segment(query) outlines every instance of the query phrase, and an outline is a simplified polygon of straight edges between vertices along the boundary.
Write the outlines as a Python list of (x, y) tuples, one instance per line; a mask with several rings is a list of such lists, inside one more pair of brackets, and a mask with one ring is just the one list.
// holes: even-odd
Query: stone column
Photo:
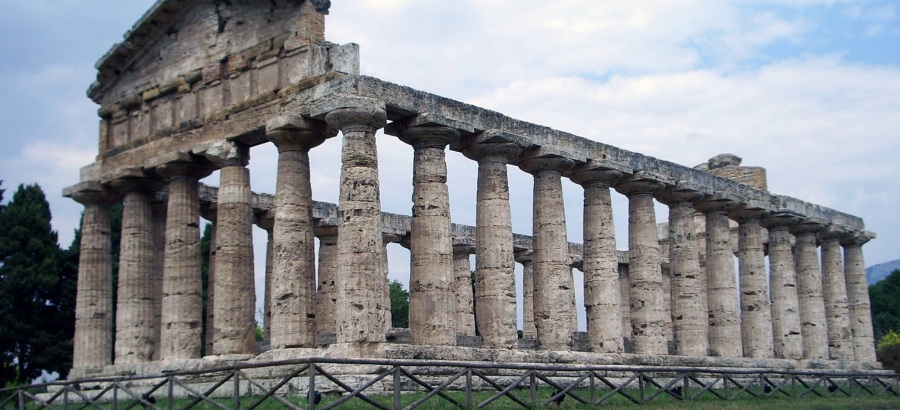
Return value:
[(750, 206), (745, 206), (731, 212), (730, 216), (739, 222), (738, 254), (739, 262), (742, 343), (744, 356), (754, 358), (769, 358), (774, 356), (772, 317), (768, 289), (768, 281), (765, 260), (763, 232), (760, 220), (767, 212), (763, 209)]
[(275, 212), (271, 210), (255, 214), (256, 225), (267, 232), (267, 239), (264, 280), (263, 330), (263, 340), (269, 342), (271, 347), (271, 328), (272, 306), (273, 300), (272, 296), (274, 269), (274, 228)]
[(457, 334), (472, 336), (476, 336), (475, 326), (474, 299), (471, 272), (470, 255), (474, 254), (476, 249), (473, 243), (461, 243), (453, 245), (453, 266), (457, 301), (455, 325)]
[[(388, 252), (387, 248), (390, 243), (399, 243), (403, 246), (409, 249), (409, 234), (391, 233), (386, 233), (382, 232), (382, 256), (383, 276), (383, 297), (379, 303), (380, 309), (384, 322), (384, 331), (387, 332), (393, 327), (393, 319), (392, 304), (390, 292), (390, 281), (388, 277), (390, 273)], [(407, 321), (410, 319), (407, 316)]]
[(160, 360), (167, 361), (199, 358), (201, 350), (202, 314), (202, 288), (200, 246), (200, 206), (198, 194), (199, 179), (209, 175), (213, 169), (208, 165), (195, 163), (186, 158), (166, 163), (157, 167), (157, 172), (169, 179), (168, 194), (168, 204), (165, 235), (165, 258), (163, 270), (163, 294), (160, 347)]
[(800, 215), (785, 212), (780, 212), (765, 218), (762, 222), (769, 232), (768, 248), (770, 272), (770, 287), (772, 303), (773, 341), (774, 356), (778, 358), (800, 360), (803, 356), (803, 349), (794, 259), (792, 252), (792, 236), (789, 231), (789, 227), (799, 221)]
[(214, 289), (216, 300), (214, 307), (215, 323), (213, 350), (214, 355), (255, 353), (255, 297), (252, 230), (253, 218), (249, 172), (246, 166), (249, 161), (249, 148), (230, 141), (219, 140), (212, 143), (200, 152), (220, 167), (220, 182), (217, 205), (216, 256)]
[(592, 161), (569, 172), (570, 179), (584, 188), (583, 235), (583, 255), (582, 270), (584, 274), (584, 303), (586, 310), (587, 333), (591, 351), (603, 353), (620, 353), (624, 351), (624, 343), (620, 309), (621, 299), (614, 227), (611, 203), (610, 187), (621, 179), (625, 172), (630, 171), (607, 161), (598, 162)]
[(669, 267), (672, 285), (672, 299), (673, 335), (677, 355), (702, 357), (708, 355), (709, 345), (708, 341), (709, 331), (707, 296), (702, 284), (702, 279), (705, 273), (700, 266), (700, 257), (695, 219), (694, 203), (704, 195), (683, 182), (664, 191), (658, 199), (669, 207)]
[(523, 339), (537, 340), (537, 331), (535, 327), (533, 305), (534, 307), (534, 288), (533, 251), (529, 250), (523, 250), (521, 251), (516, 251), (514, 255), (516, 262), (522, 264), (523, 270)]
[(829, 359), (825, 309), (822, 290), (822, 281), (818, 258), (816, 233), (824, 228), (823, 224), (807, 219), (798, 224), (791, 227), (791, 232), (795, 235), (796, 243), (794, 254), (797, 274), (798, 298), (800, 310), (801, 328), (804, 356), (805, 359)]
[(204, 332), (205, 336), (204, 347), (205, 355), (209, 355), (213, 354), (213, 345), (215, 329), (214, 321), (215, 289), (216, 242), (217, 210), (215, 203), (203, 203), (200, 209), (201, 216), (212, 223), (209, 249), (206, 285), (207, 296), (206, 303), (206, 326)]
[[(168, 200), (168, 193), (164, 192), (157, 192), (154, 196), (151, 204), (153, 219), (154, 257), (153, 277), (152, 278), (154, 310), (154, 325), (158, 331), (154, 334), (156, 346), (161, 346), (162, 309), (163, 305), (163, 284), (164, 268), (165, 264), (166, 232)], [(157, 349), (154, 353), (152, 360), (160, 360), (160, 349)]]
[(272, 325), (271, 348), (276, 349), (299, 347), (315, 347), (316, 339), (315, 296), (316, 292), (315, 249), (312, 215), (312, 196), (309, 161), (309, 150), (319, 145), (326, 139), (324, 123), (313, 121), (297, 116), (277, 117), (267, 124), (267, 136), (276, 146), (279, 151), (273, 235), (273, 262), (271, 320)]
[(630, 299), (631, 289), (628, 267), (628, 264), (622, 263), (618, 265), (620, 292), (622, 301), (620, 306), (621, 320), (623, 332), (623, 337), (624, 351), (627, 353), (634, 353), (634, 344), (631, 338), (632, 333), (631, 310), (631, 297)]
[(336, 310), (337, 343), (383, 342), (385, 323), (380, 304), (384, 294), (382, 255), (383, 249), (379, 183), (375, 132), (386, 124), (386, 114), (384, 103), (376, 100), (348, 96), (326, 101), (313, 108), (314, 112), (323, 113), (330, 126), (341, 130), (343, 134), (342, 163), (339, 209), (338, 266), (337, 286), (339, 303)]
[(663, 184), (639, 174), (634, 174), (627, 177), (615, 187), (618, 191), (629, 198), (629, 270), (631, 291), (630, 300), (630, 315), (632, 326), (632, 338), (635, 354), (663, 355), (668, 354), (665, 320), (666, 310), (662, 286), (662, 275), (660, 261), (660, 254), (653, 201), (653, 197), (662, 190)]
[(336, 225), (329, 225), (321, 224), (315, 228), (315, 234), (319, 240), (318, 275), (318, 291), (316, 297), (316, 328), (319, 341), (326, 335), (333, 337), (336, 331), (335, 322), (335, 315), (337, 299), (336, 279), (337, 269), (337, 240), (338, 230)]
[(96, 182), (84, 182), (67, 189), (64, 194), (85, 206), (81, 229), (81, 237), (75, 312), (75, 334), (73, 344), (73, 367), (78, 369), (97, 368), (112, 364), (113, 344), (113, 307), (111, 233), (109, 206), (118, 201), (119, 197)]
[(697, 204), (695, 208), (704, 213), (706, 218), (706, 251), (707, 300), (709, 312), (709, 347), (711, 356), (728, 357), (741, 357), (743, 353), (741, 334), (740, 313), (734, 264), (734, 256), (731, 241), (731, 232), (727, 212), (735, 208), (738, 203), (721, 196), (714, 196)]
[(854, 360), (852, 335), (850, 325), (850, 313), (848, 307), (847, 289), (844, 272), (842, 249), (840, 243), (840, 238), (846, 235), (846, 232), (837, 229), (833, 226), (829, 226), (818, 234), (821, 245), (821, 261), (823, 284), (823, 296), (824, 300), (829, 351), (829, 357), (833, 360)]
[(490, 135), (481, 134), (476, 144), (467, 147), (463, 152), (467, 157), (478, 161), (477, 199), (476, 204), (476, 239), (475, 243), (476, 265), (475, 316), (478, 331), (482, 338), (482, 346), (496, 348), (514, 348), (518, 343), (516, 310), (515, 267), (507, 169), (507, 164), (515, 160), (521, 148), (514, 144), (503, 142), (489, 142)]
[(154, 262), (151, 199), (161, 185), (158, 181), (142, 177), (142, 172), (138, 171), (112, 181), (112, 186), (124, 195), (123, 214), (119, 264), (116, 315), (115, 364), (130, 364), (150, 361), (158, 347), (155, 343), (158, 330), (154, 318), (153, 283), (152, 284)]
[(574, 163), (570, 158), (548, 155), (546, 156), (531, 156), (520, 163), (520, 168), (534, 176), (533, 210), (533, 223), (534, 317), (539, 344), (543, 350), (572, 350), (574, 333), (577, 329), (575, 305), (574, 283), (568, 263), (569, 257), (561, 179), (562, 173), (571, 169)]
[(851, 234), (843, 237), (840, 242), (844, 248), (844, 264), (848, 295), (848, 302), (850, 313), (850, 322), (853, 339), (854, 353), (855, 360), (865, 362), (876, 362), (875, 354), (873, 330), (868, 289), (862, 245), (875, 238), (875, 233), (867, 231), (856, 231)]
[(456, 345), (456, 298), (454, 290), (453, 255), (450, 227), (449, 191), (447, 185), (447, 170), (445, 156), (446, 146), (459, 138), (460, 132), (455, 128), (428, 123), (410, 124), (419, 122), (417, 117), (403, 125), (395, 121), (386, 133), (395, 135), (414, 148), (413, 173), (413, 201), (410, 240), (410, 323), (412, 344), (441, 345), (451, 346)]

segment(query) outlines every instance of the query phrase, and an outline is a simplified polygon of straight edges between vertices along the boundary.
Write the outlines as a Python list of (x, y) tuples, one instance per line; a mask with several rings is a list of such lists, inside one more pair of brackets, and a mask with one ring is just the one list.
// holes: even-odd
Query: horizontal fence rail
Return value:
[(201, 370), (172, 372), (154, 375), (84, 379), (0, 389), (0, 410), (53, 409), (108, 409), (119, 410), (142, 409), (167, 410), (200, 408), (246, 410), (258, 408), (318, 409), (324, 410), (353, 405), (383, 409), (413, 409), (428, 403), (440, 402), (448, 408), (475, 409), (486, 408), (537, 408), (561, 404), (566, 400), (590, 406), (624, 401), (640, 404), (662, 401), (725, 400), (775, 397), (797, 399), (812, 395), (822, 397), (900, 396), (900, 375), (884, 373), (753, 370), (680, 367), (511, 364), (433, 361), (311, 358), (276, 362), (244, 364)]

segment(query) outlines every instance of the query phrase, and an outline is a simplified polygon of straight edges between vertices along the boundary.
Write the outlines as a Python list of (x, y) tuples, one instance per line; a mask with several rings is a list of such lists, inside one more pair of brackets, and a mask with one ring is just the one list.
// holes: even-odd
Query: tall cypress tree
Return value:
[(43, 191), (36, 185), (20, 185), (7, 205), (0, 213), (0, 386), (27, 383), (41, 375), (42, 371), (57, 372), (64, 378), (71, 366), (75, 291), (78, 273), (65, 268), (64, 255), (57, 244), (57, 234), (50, 227), (51, 214)]

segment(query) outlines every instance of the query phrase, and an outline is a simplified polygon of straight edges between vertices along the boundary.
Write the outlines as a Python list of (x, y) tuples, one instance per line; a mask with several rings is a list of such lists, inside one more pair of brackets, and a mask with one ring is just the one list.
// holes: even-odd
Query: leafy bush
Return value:
[(894, 331), (890, 331), (884, 335), (877, 345), (877, 360), (883, 364), (885, 368), (900, 372), (900, 333)]

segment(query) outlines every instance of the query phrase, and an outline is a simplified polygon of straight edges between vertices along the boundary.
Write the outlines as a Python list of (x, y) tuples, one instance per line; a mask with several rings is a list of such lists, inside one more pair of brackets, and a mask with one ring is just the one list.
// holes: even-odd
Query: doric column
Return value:
[(200, 150), (206, 157), (220, 167), (220, 183), (217, 203), (216, 256), (214, 289), (216, 300), (214, 307), (215, 323), (213, 350), (214, 355), (235, 354), (253, 354), (255, 350), (255, 296), (252, 235), (253, 217), (249, 171), (246, 166), (249, 161), (249, 149), (234, 142), (219, 140)]
[(841, 243), (844, 248), (844, 264), (848, 295), (848, 302), (850, 313), (851, 332), (853, 337), (854, 355), (855, 360), (865, 362), (875, 362), (874, 340), (867, 281), (862, 246), (870, 240), (875, 238), (875, 233), (867, 231), (856, 231), (841, 238)]
[(162, 321), (163, 294), (163, 277), (164, 275), (166, 247), (166, 224), (167, 224), (168, 192), (157, 192), (151, 202), (151, 210), (153, 216), (154, 266), (153, 268), (152, 286), (153, 286), (153, 302), (154, 302), (154, 326), (156, 326), (157, 331), (155, 332), (155, 346), (161, 346), (160, 349), (155, 350), (152, 360), (160, 360), (160, 350), (163, 347), (161, 346), (161, 328), (163, 323)]
[(676, 186), (669, 188), (659, 196), (659, 201), (669, 206), (669, 267), (672, 290), (672, 299), (673, 337), (678, 355), (706, 357), (709, 349), (708, 338), (709, 323), (708, 318), (707, 296), (703, 289), (702, 278), (705, 274), (700, 265), (697, 231), (694, 220), (694, 203), (703, 197), (703, 194), (689, 184), (679, 182)]
[(799, 360), (803, 357), (803, 348), (794, 259), (792, 251), (792, 236), (788, 228), (799, 221), (801, 216), (790, 212), (778, 212), (762, 220), (762, 225), (768, 229), (768, 247), (770, 274), (770, 287), (772, 303), (773, 350), (776, 358)]
[(387, 332), (393, 327), (393, 313), (391, 310), (392, 304), (390, 292), (390, 281), (388, 278), (390, 273), (389, 264), (388, 245), (392, 243), (399, 243), (408, 249), (409, 247), (409, 233), (404, 233), (406, 234), (382, 232), (382, 264), (383, 270), (382, 274), (383, 280), (383, 297), (379, 303), (380, 309), (384, 322), (384, 331)]
[(453, 248), (453, 265), (457, 303), (455, 324), (456, 328), (456, 333), (468, 336), (476, 336), (475, 325), (474, 300), (471, 271), (470, 255), (474, 254), (476, 249), (473, 243), (454, 243)]
[(459, 138), (460, 132), (455, 128), (435, 123), (423, 116), (404, 122), (396, 121), (386, 128), (386, 134), (395, 135), (414, 148), (413, 171), (413, 201), (410, 240), (410, 323), (412, 344), (443, 345), (456, 346), (456, 311), (455, 280), (453, 271), (452, 244), (450, 233), (450, 215), (445, 152), (447, 145)]
[(509, 199), (507, 164), (514, 161), (521, 149), (518, 145), (505, 142), (498, 134), (487, 132), (477, 136), (475, 143), (463, 151), (464, 155), (478, 162), (478, 171), (476, 209), (476, 231), (475, 320), (484, 347), (511, 348), (517, 345), (516, 299), (512, 226)]
[(709, 347), (711, 356), (730, 357), (741, 357), (743, 353), (741, 336), (740, 313), (734, 263), (734, 256), (731, 241), (731, 232), (727, 212), (735, 208), (738, 203), (723, 196), (712, 196), (694, 206), (706, 216), (706, 263), (708, 315), (709, 321)]
[(839, 239), (848, 233), (830, 225), (825, 229), (819, 232), (819, 238), (821, 245), (821, 263), (823, 286), (823, 298), (825, 306), (826, 323), (828, 339), (829, 357), (833, 360), (854, 360), (853, 346), (847, 297), (847, 288), (845, 280), (842, 250)]
[(201, 203), (200, 213), (202, 217), (210, 222), (212, 226), (211, 231), (209, 248), (207, 272), (206, 287), (207, 296), (206, 301), (206, 327), (204, 331), (205, 336), (204, 347), (205, 355), (209, 355), (213, 354), (213, 345), (215, 329), (214, 321), (215, 291), (215, 275), (217, 210), (215, 203)]
[(120, 246), (116, 316), (115, 364), (140, 363), (150, 361), (159, 346), (155, 345), (157, 329), (154, 318), (153, 285), (152, 281), (154, 261), (151, 199), (154, 193), (162, 186), (160, 182), (142, 176), (142, 171), (129, 171), (126, 176), (112, 180), (112, 186), (124, 195), (122, 230)]
[(608, 161), (591, 161), (572, 170), (568, 175), (570, 179), (584, 188), (583, 235), (583, 252), (582, 271), (584, 275), (584, 303), (586, 310), (587, 333), (591, 351), (605, 353), (620, 353), (624, 351), (624, 343), (620, 309), (621, 305), (618, 266), (611, 201), (610, 187), (621, 179), (624, 173), (632, 171)]
[(533, 251), (529, 249), (514, 252), (515, 261), (522, 264), (523, 270), (523, 339), (537, 340), (537, 332), (534, 320), (534, 282), (533, 259)]
[(627, 196), (629, 200), (629, 271), (631, 292), (630, 297), (630, 315), (632, 326), (632, 337), (635, 353), (639, 354), (662, 355), (668, 354), (665, 317), (667, 310), (664, 304), (660, 255), (653, 197), (663, 189), (663, 184), (640, 174), (631, 174), (616, 186), (617, 191)]
[(339, 202), (338, 273), (336, 282), (339, 294), (336, 315), (337, 343), (372, 342), (383, 342), (385, 323), (379, 302), (384, 298), (384, 284), (382, 260), (383, 245), (381, 236), (382, 227), (375, 132), (386, 124), (386, 113), (384, 103), (376, 100), (347, 96), (328, 100), (313, 108), (313, 112), (322, 114), (331, 127), (339, 129), (343, 132), (342, 163)]
[(160, 353), (160, 359), (164, 361), (199, 358), (201, 350), (202, 314), (202, 286), (200, 248), (200, 206), (198, 194), (199, 179), (209, 175), (213, 169), (207, 164), (199, 163), (186, 156), (180, 156), (156, 167), (157, 172), (169, 180), (168, 191), (168, 202), (165, 235), (165, 257), (163, 271), (163, 290)]
[(274, 272), (274, 227), (275, 213), (273, 209), (268, 211), (260, 212), (255, 214), (255, 224), (262, 229), (266, 231), (267, 239), (264, 279), (263, 329), (263, 340), (269, 342), (271, 348), (271, 324), (273, 297), (272, 292), (272, 288)]
[(574, 283), (568, 263), (569, 257), (561, 179), (562, 173), (571, 169), (574, 163), (571, 159), (552, 155), (537, 156), (530, 155), (519, 164), (520, 168), (534, 176), (533, 210), (533, 222), (534, 318), (539, 343), (542, 348), (548, 350), (570, 350), (573, 345), (574, 332), (577, 330), (575, 304)]
[(112, 277), (112, 250), (109, 206), (119, 200), (118, 195), (104, 188), (97, 182), (83, 182), (65, 190), (64, 194), (85, 206), (81, 229), (81, 237), (76, 299), (73, 368), (99, 368), (112, 364), (113, 344), (113, 300)]
[(822, 223), (808, 219), (791, 227), (791, 232), (795, 235), (796, 243), (794, 254), (796, 267), (798, 299), (800, 309), (801, 329), (804, 355), (805, 359), (829, 359), (825, 309), (822, 290), (822, 282), (817, 249), (817, 242), (816, 233), (825, 227)]
[(731, 212), (730, 216), (739, 223), (738, 251), (739, 264), (742, 342), (744, 356), (755, 358), (769, 358), (774, 356), (772, 317), (769, 296), (767, 289), (769, 285), (765, 261), (763, 230), (759, 220), (768, 213), (762, 208), (751, 206), (744, 206)]
[(305, 119), (299, 116), (285, 116), (274, 119), (267, 124), (267, 136), (276, 146), (279, 151), (273, 235), (273, 260), (271, 322), (271, 347), (275, 349), (295, 347), (314, 347), (316, 342), (315, 295), (316, 291), (315, 248), (312, 215), (312, 196), (309, 161), (309, 150), (321, 144), (326, 138), (324, 123)]
[(623, 337), (624, 351), (627, 353), (634, 353), (634, 345), (632, 339), (631, 304), (631, 288), (629, 274), (629, 264), (623, 263), (618, 265), (619, 279), (619, 284), (621, 299), (620, 313), (623, 332)]
[(334, 220), (335, 225), (320, 223), (315, 229), (315, 235), (319, 238), (318, 271), (318, 289), (316, 297), (316, 327), (319, 339), (326, 334), (334, 335), (336, 331), (335, 322), (335, 314), (337, 299), (337, 292), (335, 281), (337, 270), (337, 241), (338, 229)]

